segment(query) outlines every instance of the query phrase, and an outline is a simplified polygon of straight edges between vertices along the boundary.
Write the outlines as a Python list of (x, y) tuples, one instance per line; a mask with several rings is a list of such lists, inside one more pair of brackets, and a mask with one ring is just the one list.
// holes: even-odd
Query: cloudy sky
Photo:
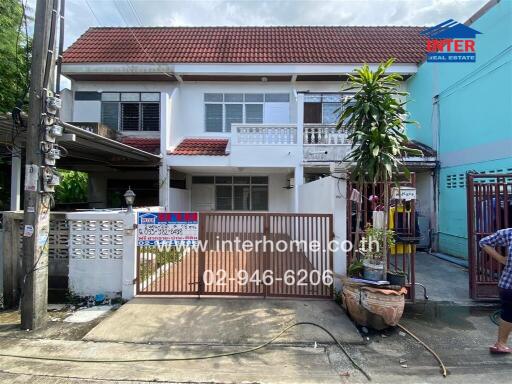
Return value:
[[(69, 45), (91, 26), (213, 26), (217, 25), (230, 26), (250, 25), (255, 26), (282, 25), (433, 25), (450, 18), (464, 22), (488, 1), (486, 0), (326, 0), (213, 0), (208, 1), (198, 0), (66, 0), (66, 28), (65, 45)], [(36, 0), (29, 0), (29, 4), (34, 5)]]

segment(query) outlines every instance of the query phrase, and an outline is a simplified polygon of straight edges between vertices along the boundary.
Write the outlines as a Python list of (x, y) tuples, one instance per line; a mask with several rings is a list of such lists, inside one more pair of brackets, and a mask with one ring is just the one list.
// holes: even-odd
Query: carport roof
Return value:
[[(139, 167), (153, 167), (157, 166), (161, 158), (161, 156), (131, 146), (118, 141), (107, 138), (67, 123), (60, 123), (64, 128), (64, 132), (67, 136), (58, 141), (58, 144), (64, 147), (68, 154), (64, 157), (58, 160), (58, 167), (87, 171), (98, 166), (112, 168)], [(14, 131), (12, 121), (10, 115), (4, 115), (0, 117), (0, 142), (5, 145), (11, 143)], [(21, 146), (25, 147), (26, 135), (26, 130), (22, 128), (20, 132), (15, 134)], [(74, 134), (74, 141), (70, 138)]]

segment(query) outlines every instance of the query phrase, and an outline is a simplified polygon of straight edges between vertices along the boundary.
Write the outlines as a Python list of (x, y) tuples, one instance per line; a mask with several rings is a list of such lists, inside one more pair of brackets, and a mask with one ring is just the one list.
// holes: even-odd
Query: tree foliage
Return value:
[(0, 0), (0, 113), (9, 112), (18, 104), (18, 100), (24, 101), (28, 92), (31, 44), (31, 40), (26, 33), (26, 19), (24, 19), (24, 6), (20, 0)]
[(56, 203), (70, 203), (85, 202), (87, 201), (88, 183), (88, 177), (86, 173), (77, 171), (63, 170), (59, 170), (60, 176), (60, 185), (56, 187), (55, 197)]
[(394, 61), (391, 59), (381, 65), (373, 72), (367, 64), (355, 70), (355, 75), (349, 75), (350, 90), (356, 90), (355, 95), (350, 99), (346, 99), (343, 103), (344, 109), (337, 123), (338, 129), (345, 129), (351, 142), (351, 150), (345, 159), (352, 164), (350, 175), (357, 182), (378, 182), (396, 180), (400, 172), (409, 173), (403, 162), (403, 158), (408, 154), (422, 156), (421, 151), (407, 147), (408, 138), (405, 132), (405, 124), (414, 122), (407, 120), (407, 112), (404, 107), (405, 103), (399, 100), (408, 94), (399, 90), (401, 76), (394, 73), (386, 74), (386, 71)]
[[(403, 162), (406, 155), (421, 156), (423, 152), (407, 147), (408, 139), (405, 130), (406, 124), (415, 122), (407, 120), (408, 114), (404, 107), (406, 93), (399, 90), (402, 77), (394, 73), (385, 73), (395, 60), (389, 59), (374, 71), (366, 64), (355, 70), (355, 75), (349, 75), (350, 88), (346, 89), (355, 91), (355, 95), (351, 98), (343, 101), (343, 110), (337, 122), (337, 128), (346, 130), (351, 144), (351, 149), (344, 161), (350, 162), (350, 175), (352, 180), (357, 182), (360, 190), (363, 184), (368, 182), (373, 184), (382, 183), (384, 199), (384, 222), (388, 223), (389, 197), (389, 182), (398, 182), (401, 173), (408, 177), (410, 172)], [(382, 246), (382, 259), (385, 273), (387, 269), (388, 230), (379, 230), (383, 232)], [(359, 202), (356, 226), (355, 247), (359, 248), (359, 238), (361, 207)]]

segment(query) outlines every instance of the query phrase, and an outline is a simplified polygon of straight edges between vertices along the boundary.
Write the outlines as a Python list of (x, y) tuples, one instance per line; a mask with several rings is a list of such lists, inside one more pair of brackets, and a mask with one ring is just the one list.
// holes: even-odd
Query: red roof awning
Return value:
[(218, 156), (224, 156), (228, 154), (226, 151), (229, 139), (221, 139), (199, 138), (186, 138), (171, 152), (168, 154), (175, 155), (195, 155)]

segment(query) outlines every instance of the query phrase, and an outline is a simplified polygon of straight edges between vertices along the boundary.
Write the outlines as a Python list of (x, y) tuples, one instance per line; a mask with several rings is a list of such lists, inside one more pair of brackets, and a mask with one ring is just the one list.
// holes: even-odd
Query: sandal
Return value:
[(505, 346), (500, 346), (494, 345), (489, 348), (490, 353), (493, 354), (507, 354), (512, 353), (512, 348)]

